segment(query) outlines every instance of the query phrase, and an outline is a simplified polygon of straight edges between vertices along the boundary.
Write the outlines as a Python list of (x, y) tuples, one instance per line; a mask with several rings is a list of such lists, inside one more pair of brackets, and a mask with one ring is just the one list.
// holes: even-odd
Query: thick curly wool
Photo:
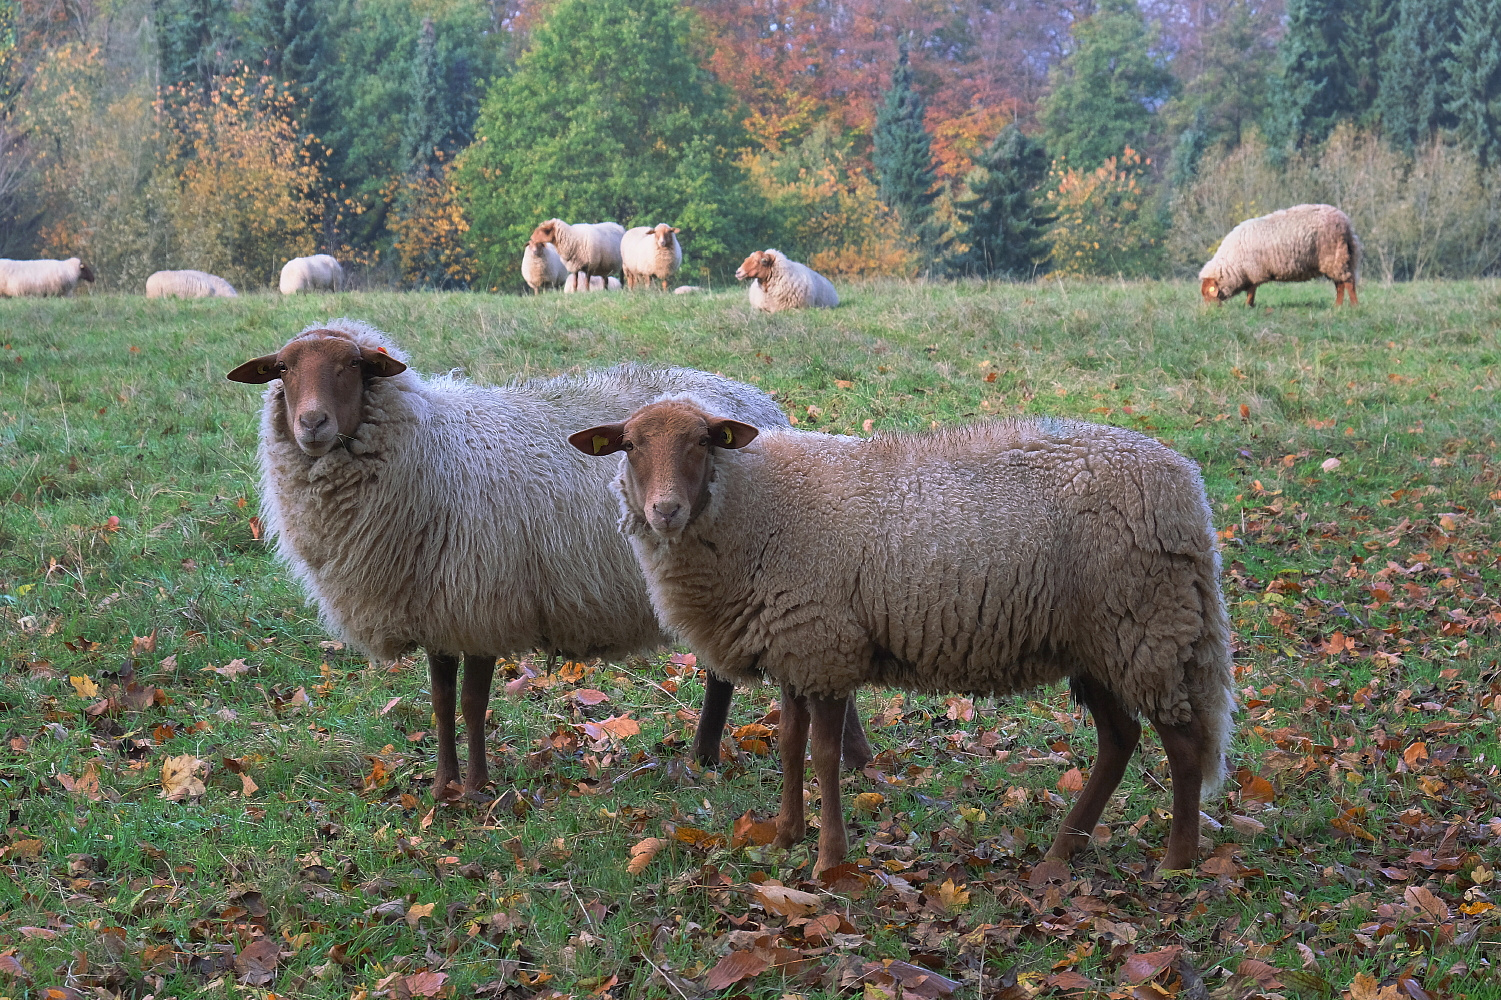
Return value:
[(1243, 221), (1227, 234), (1212, 259), (1199, 272), (1200, 280), (1215, 279), (1219, 288), (1218, 297), (1223, 300), (1267, 282), (1303, 282), (1323, 276), (1340, 285), (1357, 283), (1361, 246), (1348, 216), (1337, 207), (1308, 203)]
[(677, 230), (664, 224), (653, 227), (637, 227), (627, 231), (623, 236), (621, 246), (622, 266), (627, 287), (634, 288), (640, 282), (650, 287), (652, 281), (661, 281), (664, 289), (680, 268), (682, 259), (681, 246), (677, 238)]
[(146, 298), (176, 298), (237, 297), (237, 292), (230, 283), (221, 277), (196, 270), (155, 271), (146, 281)]
[(39, 297), (72, 295), (80, 279), (93, 282), (93, 274), (77, 257), (64, 260), (20, 260), (0, 259), (0, 297)]
[[(569, 273), (583, 272), (591, 276), (602, 276), (621, 271), (621, 242), (625, 229), (617, 223), (607, 222), (592, 224), (569, 224), (558, 219), (552, 219), (552, 242)], [(539, 238), (535, 232), (532, 239)]]
[(282, 294), (322, 291), (341, 291), (344, 281), (344, 273), (342, 267), (334, 257), (326, 254), (318, 254), (313, 256), (293, 258), (283, 265), (280, 274), (279, 289)]
[[(263, 519), (280, 556), (305, 586), (332, 631), (383, 662), (419, 645), (436, 652), (506, 655), (537, 648), (578, 656), (623, 655), (665, 642), (631, 551), (616, 530), (617, 512), (606, 487), (614, 465), (586, 458), (567, 445), (564, 432), (600, 417), (617, 419), (663, 393), (690, 392), (758, 426), (785, 426), (786, 418), (771, 400), (755, 388), (691, 369), (656, 369), (627, 365), (603, 371), (496, 387), (479, 386), (454, 376), (423, 377), (411, 371), (367, 382), (363, 421), (348, 444), (316, 459), (300, 451), (287, 427), (280, 380), (270, 383), (264, 397), (259, 451)], [(369, 353), (382, 350), (405, 363), (407, 355), (378, 330), (353, 319), (311, 325), (303, 334), (336, 332)]]
[(570, 275), (553, 245), (549, 243), (528, 243), (524, 250), (522, 262), (522, 273), (524, 281), (535, 293), (550, 288), (561, 288)]
[(807, 266), (789, 259), (778, 250), (769, 249), (763, 252), (774, 259), (774, 271), (770, 278), (753, 280), (748, 290), (749, 301), (754, 308), (768, 312), (806, 308), (833, 308), (839, 304), (839, 297), (829, 280)]
[(785, 429), (765, 431), (743, 450), (712, 450), (708, 502), (674, 541), (654, 532), (629, 498), (627, 464), (615, 483), (622, 519), (664, 623), (686, 640), (712, 672), (741, 682), (767, 675), (810, 697), (841, 698), (864, 684), (985, 695), (1024, 691), (1066, 678), (1091, 677), (1116, 694), (1130, 711), (1171, 726), (1202, 718), (1207, 736), (1200, 751), (1204, 788), (1222, 781), (1233, 703), (1230, 630), (1218, 583), (1218, 558), (1203, 483), (1193, 463), (1148, 437), (1113, 427), (1051, 419), (984, 423), (915, 435), (882, 435), (868, 441)]

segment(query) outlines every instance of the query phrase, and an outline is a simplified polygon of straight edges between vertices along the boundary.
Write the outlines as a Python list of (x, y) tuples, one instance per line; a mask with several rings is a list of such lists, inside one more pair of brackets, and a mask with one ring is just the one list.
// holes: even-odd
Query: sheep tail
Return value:
[(1186, 671), (1190, 697), (1195, 715), (1203, 722), (1205, 739), (1201, 750), (1202, 794), (1206, 798), (1219, 790), (1226, 776), (1233, 726), (1232, 717), (1236, 708), (1231, 627), (1219, 586), (1218, 560), (1217, 555), (1210, 560), (1200, 581), (1201, 596), (1204, 607), (1204, 631), (1194, 646)]

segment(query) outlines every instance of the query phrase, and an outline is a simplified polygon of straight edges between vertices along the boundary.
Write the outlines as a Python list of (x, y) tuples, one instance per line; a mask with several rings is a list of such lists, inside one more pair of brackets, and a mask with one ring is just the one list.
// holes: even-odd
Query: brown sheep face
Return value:
[(749, 444), (758, 434), (756, 427), (711, 415), (688, 403), (670, 400), (646, 405), (620, 423), (604, 425), (571, 434), (568, 441), (585, 454), (601, 457), (623, 451), (628, 454), (625, 482), (626, 500), (656, 534), (669, 541), (677, 539), (708, 502), (711, 473), (710, 453), (713, 448), (739, 449)]
[(675, 227), (670, 227), (663, 223), (656, 226), (652, 231), (658, 246), (662, 248), (672, 248), (674, 241), (673, 236), (681, 231)]
[(736, 271), (735, 275), (738, 280), (759, 279), (764, 281), (771, 277), (774, 259), (771, 255), (763, 251), (756, 251), (749, 256)]
[(403, 363), (381, 352), (367, 357), (354, 343), (329, 331), (316, 331), (293, 339), (276, 354), (258, 358), (241, 365), (226, 376), (229, 380), (259, 385), (278, 379), (282, 382), (284, 418), (299, 448), (310, 457), (322, 457), (353, 436), (362, 420), (365, 379), (393, 376), (407, 369)]
[(529, 242), (540, 247), (540, 244), (554, 242), (556, 235), (556, 220), (551, 220), (536, 227), (530, 238)]
[(1201, 295), (1205, 303), (1218, 304), (1224, 301), (1227, 296), (1223, 292), (1223, 288), (1215, 278), (1204, 278), (1201, 282)]
[(95, 283), (95, 275), (91, 268), (86, 264), (80, 264), (80, 280), (90, 283)]

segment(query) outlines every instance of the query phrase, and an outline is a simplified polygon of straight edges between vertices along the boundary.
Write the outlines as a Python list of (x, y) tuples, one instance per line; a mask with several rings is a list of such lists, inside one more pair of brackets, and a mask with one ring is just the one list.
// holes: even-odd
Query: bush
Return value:
[(465, 246), (465, 237), (470, 227), (457, 198), (457, 193), (449, 175), (451, 170), (439, 172), (416, 172), (403, 179), (395, 197), (395, 209), (388, 221), (403, 282), (412, 287), (442, 289), (466, 289), (477, 277), (477, 264)]
[(1046, 184), (1045, 203), (1057, 220), (1045, 236), (1052, 245), (1051, 258), (1053, 270), (1065, 275), (1142, 277), (1159, 275), (1162, 267), (1162, 240), (1146, 181), (1150, 162), (1128, 146), (1119, 157), (1110, 157), (1100, 166), (1088, 172), (1069, 167), (1062, 161), (1054, 161)]

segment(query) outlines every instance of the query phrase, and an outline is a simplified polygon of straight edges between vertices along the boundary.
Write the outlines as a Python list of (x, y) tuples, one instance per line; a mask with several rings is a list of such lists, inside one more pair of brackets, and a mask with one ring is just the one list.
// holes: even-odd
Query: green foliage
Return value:
[(764, 203), (753, 194), (735, 157), (748, 144), (727, 92), (702, 68), (690, 43), (692, 24), (688, 11), (673, 0), (562, 0), (535, 31), (514, 72), (494, 83), (481, 111), (477, 142), (462, 155), (458, 179), (472, 220), (471, 236), (486, 286), (512, 285), (518, 277), (523, 242), (537, 223), (555, 216), (571, 222), (615, 221), (627, 226), (670, 222), (684, 231), (685, 272), (726, 278), (749, 250), (768, 245), (769, 218)]
[(1093, 15), (1077, 21), (1072, 30), (1072, 50), (1050, 74), (1051, 90), (1041, 103), (1040, 117), (1045, 129), (1046, 146), (1051, 154), (1090, 169), (1129, 146), (1141, 149), (1150, 143), (1155, 121), (1154, 108), (1172, 93), (1175, 82), (1153, 50), (1153, 38), (1135, 0), (1106, 0)]
[(1152, 206), (1151, 162), (1129, 147), (1118, 157), (1111, 157), (1093, 170), (1070, 168), (1065, 161), (1054, 161), (1046, 185), (1046, 203), (1057, 219), (1045, 235), (1051, 245), (1051, 267), (1064, 275), (1103, 277), (1146, 277), (1160, 275), (1164, 261), (1162, 225)]
[(207, 92), (211, 87), (214, 76), (224, 68), (230, 6), (226, 0), (159, 0), (152, 7), (157, 43), (161, 82), (166, 86), (190, 84), (201, 92)]
[(1483, 165), (1501, 164), (1501, 0), (1461, 0), (1459, 16), (1460, 26), (1451, 61), (1447, 67), (1452, 83), (1452, 97), (1445, 108), (1456, 117), (1459, 131), (1476, 152)]
[(893, 70), (891, 83), (878, 110), (874, 135), (872, 161), (877, 175), (881, 200), (898, 214), (909, 235), (923, 245), (931, 243), (933, 203), (937, 193), (935, 168), (931, 150), (931, 137), (925, 127), (925, 103), (914, 87), (906, 39), (900, 45), (898, 62)]
[(1455, 127), (1458, 119), (1445, 106), (1452, 97), (1449, 61), (1452, 47), (1459, 37), (1459, 21), (1455, 5), (1424, 0), (1400, 0), (1397, 26), (1383, 56), (1377, 110), (1383, 130), (1397, 143), (1409, 150), (1432, 137), (1438, 130)]
[[(1175, 62), (1172, 70), (1182, 82), (1181, 92), (1165, 104), (1161, 115), (1169, 125), (1169, 133), (1192, 129), (1195, 133), (1190, 142), (1202, 149), (1220, 142), (1239, 145), (1247, 129), (1261, 120), (1268, 109), (1273, 69), (1277, 56), (1275, 45), (1279, 8), (1262, 0), (1218, 0), (1205, 6), (1213, 7), (1213, 16), (1191, 56)], [(1174, 166), (1183, 161), (1174, 150)]]
[(1282, 73), (1275, 88), (1268, 122), (1270, 133), (1278, 143), (1297, 145), (1322, 142), (1340, 120), (1368, 123), (1373, 115), (1380, 90), (1381, 57), (1388, 44), (1397, 21), (1397, 0), (1288, 0), (1287, 27), (1279, 48)]
[(1013, 122), (1000, 132), (965, 180), (965, 193), (955, 201), (955, 211), (962, 227), (960, 238), (968, 244), (966, 251), (950, 256), (944, 267), (951, 274), (1026, 280), (1043, 271), (1051, 249), (1043, 238), (1047, 226), (1055, 220), (1040, 204), (1039, 190), (1047, 174), (1049, 163), (1043, 145), (1026, 136)]
[(335, 0), (254, 0), (250, 10), (250, 29), (246, 41), (252, 58), (278, 79), (286, 83), (311, 86), (316, 82), (329, 45), (329, 37), (324, 30), (323, 21), (331, 12)]

